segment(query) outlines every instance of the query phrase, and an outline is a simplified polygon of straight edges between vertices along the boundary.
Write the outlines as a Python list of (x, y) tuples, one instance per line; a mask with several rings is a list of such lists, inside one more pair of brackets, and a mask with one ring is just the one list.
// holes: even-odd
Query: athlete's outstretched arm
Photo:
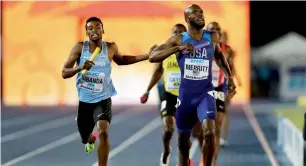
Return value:
[(235, 55), (234, 51), (230, 48), (228, 49), (230, 49), (228, 58), (227, 59), (229, 65), (231, 69), (232, 74), (236, 79), (238, 83), (238, 85), (241, 85), (241, 81), (239, 76), (237, 74), (236, 69), (234, 65), (234, 61)]
[(175, 35), (169, 38), (165, 43), (161, 45), (156, 48), (151, 52), (149, 61), (152, 63), (153, 62), (161, 62), (168, 57), (173, 54), (179, 51), (180, 50), (179, 43), (181, 43), (182, 38), (181, 34), (177, 34), (179, 35)]
[(216, 63), (220, 68), (225, 73), (228, 78), (231, 77), (233, 77), (231, 70), (231, 68), (230, 68), (228, 63), (223, 53), (222, 54), (222, 50), (219, 44), (219, 37), (217, 33), (215, 32), (211, 32), (211, 34), (212, 40), (215, 46), (214, 58), (215, 58)]
[(83, 69), (81, 68), (83, 67), (79, 66), (74, 67), (75, 64), (78, 59), (80, 58), (83, 44), (81, 43), (83, 42), (79, 42), (75, 44), (71, 51), (67, 61), (66, 61), (62, 70), (62, 76), (64, 79), (72, 77), (77, 73)]
[(118, 65), (127, 65), (132, 64), (146, 60), (150, 59), (149, 58), (149, 54), (140, 55), (136, 56), (128, 55), (123, 55), (119, 52), (118, 45), (117, 47), (116, 43), (112, 43), (111, 47), (114, 52), (114, 54), (113, 58), (114, 62)]
[(163, 69), (162, 64), (163, 63), (158, 64), (158, 66), (155, 70), (151, 78), (151, 80), (147, 88), (147, 92), (148, 92), (157, 84), (161, 77), (163, 73)]

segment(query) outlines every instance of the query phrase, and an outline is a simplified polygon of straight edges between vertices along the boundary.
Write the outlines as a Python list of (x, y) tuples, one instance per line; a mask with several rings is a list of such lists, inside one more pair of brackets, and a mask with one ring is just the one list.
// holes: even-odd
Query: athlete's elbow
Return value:
[(127, 65), (130, 64), (126, 61), (116, 61), (115, 63), (119, 66)]
[(62, 71), (62, 75), (61, 73), (63, 79), (65, 79), (70, 78), (68, 74), (65, 70), (64, 68)]
[(159, 61), (155, 54), (151, 54), (149, 57), (149, 62), (154, 63), (160, 62)]
[(70, 78), (66, 75), (68, 74), (62, 73), (62, 78), (65, 79)]
[(150, 57), (149, 60), (150, 63), (154, 63), (155, 62), (153, 57)]

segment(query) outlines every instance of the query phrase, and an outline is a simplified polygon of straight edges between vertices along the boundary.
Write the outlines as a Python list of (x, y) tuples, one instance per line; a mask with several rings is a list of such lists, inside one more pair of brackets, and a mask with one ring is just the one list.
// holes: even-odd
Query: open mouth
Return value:
[(199, 22), (204, 22), (204, 19), (198, 19)]
[(93, 33), (92, 38), (98, 38), (100, 36), (98, 34), (94, 34)]

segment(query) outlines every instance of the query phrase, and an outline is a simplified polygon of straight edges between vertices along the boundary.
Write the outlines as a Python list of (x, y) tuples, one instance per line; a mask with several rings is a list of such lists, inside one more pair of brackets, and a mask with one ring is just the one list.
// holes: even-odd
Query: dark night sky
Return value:
[(263, 45), (287, 33), (287, 32), (294, 31), (306, 37), (306, 2), (256, 2), (252, 1), (250, 2), (251, 22), (251, 46), (255, 47)]

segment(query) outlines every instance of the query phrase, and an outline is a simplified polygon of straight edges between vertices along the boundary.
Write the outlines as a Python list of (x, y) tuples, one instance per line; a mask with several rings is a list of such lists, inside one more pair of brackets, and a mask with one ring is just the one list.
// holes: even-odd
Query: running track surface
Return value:
[[(1, 166), (8, 166), (95, 166), (96, 160), (96, 155), (87, 156), (81, 143), (77, 131), (75, 118), (76, 114), (76, 107), (54, 107), (44, 108), (36, 107), (32, 108), (8, 107), (2, 107), (1, 124)], [(110, 130), (111, 152), (109, 162), (109, 166), (158, 166), (162, 149), (161, 140), (161, 124), (158, 111), (155, 106), (138, 105), (136, 106), (113, 106), (113, 120)], [(270, 161), (257, 138), (241, 106), (233, 106), (230, 110), (231, 121), (228, 138), (230, 145), (221, 149), (217, 166), (271, 166)], [(254, 113), (268, 141), (273, 152), (278, 160), (280, 166), (289, 166), (291, 165), (285, 156), (277, 152), (276, 141), (276, 131), (275, 124), (268, 113)], [(176, 138), (177, 134), (175, 133), (172, 142), (171, 166), (176, 165), (178, 151)], [(191, 156), (194, 161), (196, 166), (200, 165), (200, 160), (201, 156), (195, 140), (191, 152)]]

